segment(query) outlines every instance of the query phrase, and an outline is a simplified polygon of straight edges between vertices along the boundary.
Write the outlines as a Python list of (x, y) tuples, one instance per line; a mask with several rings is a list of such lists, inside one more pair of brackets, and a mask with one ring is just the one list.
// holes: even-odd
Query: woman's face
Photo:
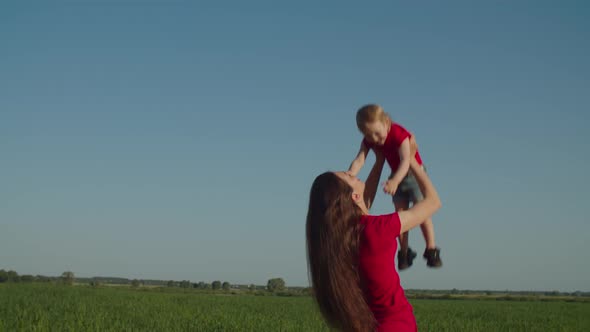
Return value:
[(353, 190), (353, 194), (357, 194), (361, 197), (363, 197), (363, 195), (365, 187), (365, 183), (356, 177), (347, 172), (342, 171), (340, 172), (335, 172), (334, 174), (347, 183)]

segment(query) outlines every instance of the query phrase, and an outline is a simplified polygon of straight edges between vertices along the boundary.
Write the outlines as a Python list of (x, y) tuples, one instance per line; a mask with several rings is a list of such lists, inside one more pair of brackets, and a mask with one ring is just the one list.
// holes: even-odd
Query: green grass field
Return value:
[[(328, 331), (310, 297), (284, 297), (222, 294), (207, 294), (191, 290), (186, 291), (162, 289), (132, 289), (124, 287), (104, 287), (94, 288), (83, 286), (68, 287), (51, 284), (0, 284), (0, 331)], [(420, 331), (590, 331), (590, 303), (580, 303), (560, 301), (535, 301), (445, 300), (412, 300)]]

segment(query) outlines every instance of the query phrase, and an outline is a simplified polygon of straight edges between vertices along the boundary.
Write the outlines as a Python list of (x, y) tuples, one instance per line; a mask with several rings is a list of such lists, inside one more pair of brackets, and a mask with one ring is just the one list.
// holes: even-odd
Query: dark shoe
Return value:
[(424, 259), (428, 260), (427, 261), (427, 266), (433, 268), (437, 268), (442, 266), (442, 262), (440, 258), (440, 248), (436, 248), (434, 249), (426, 249), (423, 255)]
[(412, 266), (414, 258), (417, 256), (417, 253), (410, 248), (408, 246), (407, 252), (398, 251), (398, 270), (404, 270)]

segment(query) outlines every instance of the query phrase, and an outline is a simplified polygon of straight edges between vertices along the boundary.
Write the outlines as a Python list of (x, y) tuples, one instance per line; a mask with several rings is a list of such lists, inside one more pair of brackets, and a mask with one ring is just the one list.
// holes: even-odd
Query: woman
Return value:
[(408, 210), (381, 216), (370, 216), (368, 211), (375, 196), (384, 160), (382, 156), (378, 155), (376, 162), (368, 177), (366, 184), (346, 172), (327, 172), (317, 177), (312, 185), (306, 225), (308, 260), (309, 270), (315, 298), (323, 315), (329, 326), (345, 331), (416, 331), (417, 328), (412, 308), (405, 296), (394, 266), (394, 259), (397, 248), (396, 238), (402, 233), (415, 227), (432, 216), (441, 206), (438, 194), (424, 171), (412, 157), (411, 168), (426, 198)]

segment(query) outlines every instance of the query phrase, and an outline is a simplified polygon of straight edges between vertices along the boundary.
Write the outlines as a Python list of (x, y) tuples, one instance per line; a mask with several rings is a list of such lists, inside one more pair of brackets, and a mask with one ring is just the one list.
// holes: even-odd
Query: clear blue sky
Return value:
[[(315, 176), (324, 171), (346, 169), (361, 141), (353, 116), (360, 105), (371, 102), (381, 103), (391, 116), (416, 134), (424, 159), (445, 206), (433, 219), (445, 266), (440, 270), (429, 270), (421, 259), (400, 277), (405, 288), (590, 291), (588, 192), (590, 152), (590, 5), (583, 1), (550, 1), (429, 2), (419, 4), (389, 1), (366, 3), (322, 2), (207, 2), (72, 1), (55, 4), (10, 1), (0, 4), (0, 268), (15, 270), (21, 274), (58, 275), (69, 269), (79, 276), (106, 276), (264, 284), (271, 277), (283, 277), (289, 285), (307, 285), (304, 228), (309, 188)], [(394, 211), (388, 196), (380, 193), (374, 213)], [(425, 245), (417, 229), (411, 233), (411, 244), (420, 254)]]

